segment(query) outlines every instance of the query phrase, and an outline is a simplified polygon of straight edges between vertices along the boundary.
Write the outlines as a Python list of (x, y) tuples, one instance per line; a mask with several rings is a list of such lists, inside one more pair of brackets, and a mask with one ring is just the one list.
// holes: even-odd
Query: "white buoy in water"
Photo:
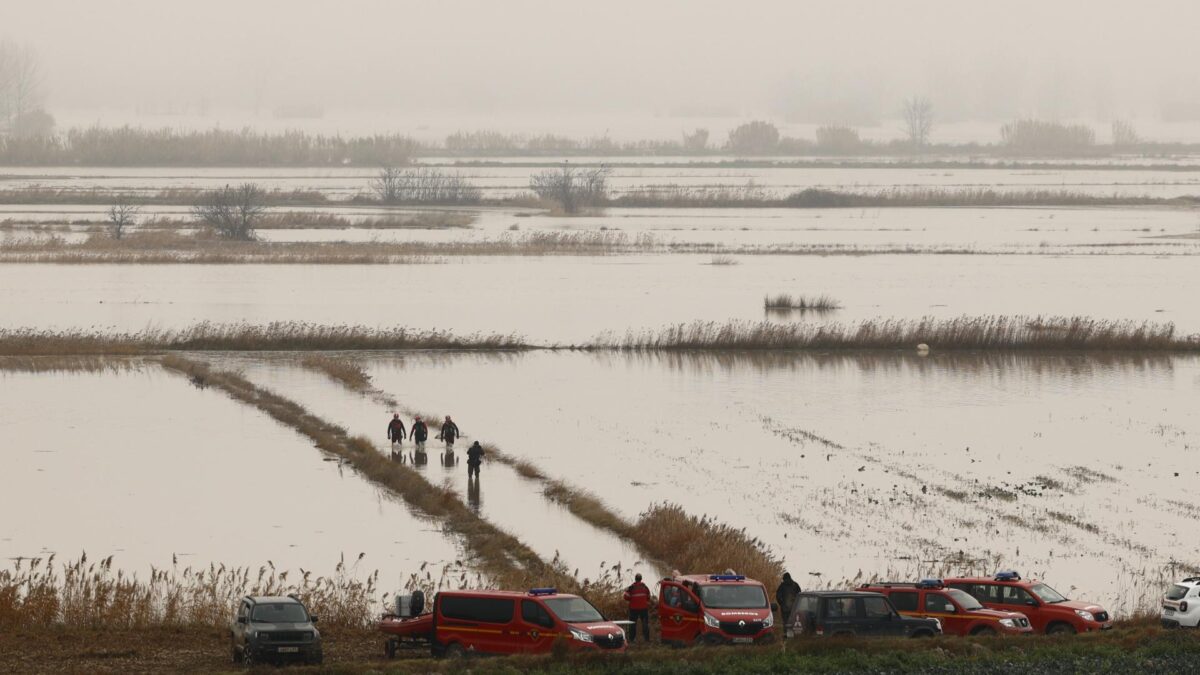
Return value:
[(921, 343), (917, 345), (917, 351), (919, 355), (928, 355), (930, 350), (929, 346), (925, 343)]

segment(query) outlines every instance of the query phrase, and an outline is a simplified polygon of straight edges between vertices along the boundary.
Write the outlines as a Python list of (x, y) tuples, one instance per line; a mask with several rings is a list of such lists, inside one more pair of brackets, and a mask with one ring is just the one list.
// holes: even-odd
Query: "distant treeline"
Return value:
[(575, 138), (553, 134), (508, 134), (495, 131), (456, 132), (440, 143), (420, 141), (399, 133), (364, 136), (315, 135), (298, 131), (267, 133), (247, 129), (194, 131), (132, 127), (73, 128), (63, 133), (34, 136), (0, 135), (0, 165), (167, 166), (402, 166), (417, 157), (446, 156), (450, 157), (679, 156), (791, 157), (822, 156), (914, 158), (933, 155), (972, 157), (1103, 157), (1118, 154), (1157, 156), (1200, 153), (1200, 144), (1158, 143), (1143, 141), (1129, 123), (1113, 122), (1112, 144), (1097, 144), (1095, 131), (1085, 125), (1021, 119), (1001, 126), (999, 143), (919, 144), (907, 139), (880, 141), (861, 138), (858, 129), (840, 124), (818, 127), (813, 138), (784, 137), (773, 123), (761, 121), (748, 122), (733, 129), (724, 140), (711, 140), (707, 129), (697, 129), (676, 139), (617, 141), (607, 136)]

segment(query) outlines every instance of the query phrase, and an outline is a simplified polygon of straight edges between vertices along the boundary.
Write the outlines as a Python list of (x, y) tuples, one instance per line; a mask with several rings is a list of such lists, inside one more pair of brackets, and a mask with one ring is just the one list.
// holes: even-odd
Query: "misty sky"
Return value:
[(316, 106), (332, 112), (455, 113), (484, 117), (559, 114), (630, 116), (673, 115), (766, 117), (782, 121), (871, 123), (894, 116), (900, 99), (911, 94), (929, 95), (943, 121), (996, 120), (1020, 115), (1058, 118), (1162, 117), (1200, 110), (1200, 54), (1195, 33), (1200, 17), (1198, 2), (1009, 2), (960, 0), (912, 2), (794, 1), (460, 1), (124, 1), (0, 0), (0, 38), (32, 44), (40, 53), (45, 71), (48, 109), (56, 113), (93, 109), (156, 110), (179, 105), (213, 110)]

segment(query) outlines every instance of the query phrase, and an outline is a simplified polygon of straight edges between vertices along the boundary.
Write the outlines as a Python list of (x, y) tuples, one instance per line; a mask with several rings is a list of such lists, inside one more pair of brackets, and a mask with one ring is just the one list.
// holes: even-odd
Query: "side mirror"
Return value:
[(771, 603), (771, 608), (772, 612), (777, 612), (779, 611), (779, 607), (778, 603)]
[(243, 616), (239, 616), (235, 621), (239, 624), (246, 624), (247, 622), (247, 617)]
[(314, 624), (318, 622), (320, 618), (316, 615), (310, 615), (310, 622)]
[(1025, 602), (1025, 604), (1031, 607), (1035, 607), (1035, 608), (1039, 606), (1038, 602), (1035, 600), (1030, 599)]

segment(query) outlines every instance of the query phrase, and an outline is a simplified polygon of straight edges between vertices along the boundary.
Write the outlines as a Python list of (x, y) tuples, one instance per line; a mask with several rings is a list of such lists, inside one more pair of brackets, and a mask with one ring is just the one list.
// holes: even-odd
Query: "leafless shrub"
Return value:
[(469, 204), (478, 202), (481, 197), (481, 190), (458, 173), (451, 173), (435, 168), (424, 167), (412, 169), (402, 170), (392, 168), (384, 168), (371, 184), (371, 189), (383, 203)]
[(195, 219), (212, 227), (222, 238), (240, 241), (250, 241), (254, 239), (255, 226), (265, 213), (264, 192), (256, 183), (244, 183), (236, 187), (226, 186), (221, 189), (208, 192), (191, 210)]
[(530, 179), (530, 187), (539, 198), (556, 203), (566, 214), (575, 214), (584, 206), (602, 206), (607, 197), (607, 180), (610, 170), (603, 166), (594, 168), (578, 168), (565, 164), (558, 168), (546, 170), (532, 175)]
[(752, 121), (740, 125), (729, 132), (726, 148), (733, 153), (741, 155), (764, 155), (774, 153), (779, 145), (780, 135), (778, 128), (773, 124), (765, 121)]
[(1113, 121), (1111, 125), (1112, 141), (1113, 146), (1119, 148), (1127, 148), (1135, 146), (1142, 142), (1142, 140), (1131, 122), (1127, 120), (1122, 120), (1118, 119)]
[(1095, 132), (1085, 125), (1079, 124), (1073, 125), (1039, 120), (1023, 119), (1004, 124), (1001, 128), (1002, 144), (1013, 150), (1037, 154), (1052, 153), (1076, 154), (1091, 149), (1095, 143)]

